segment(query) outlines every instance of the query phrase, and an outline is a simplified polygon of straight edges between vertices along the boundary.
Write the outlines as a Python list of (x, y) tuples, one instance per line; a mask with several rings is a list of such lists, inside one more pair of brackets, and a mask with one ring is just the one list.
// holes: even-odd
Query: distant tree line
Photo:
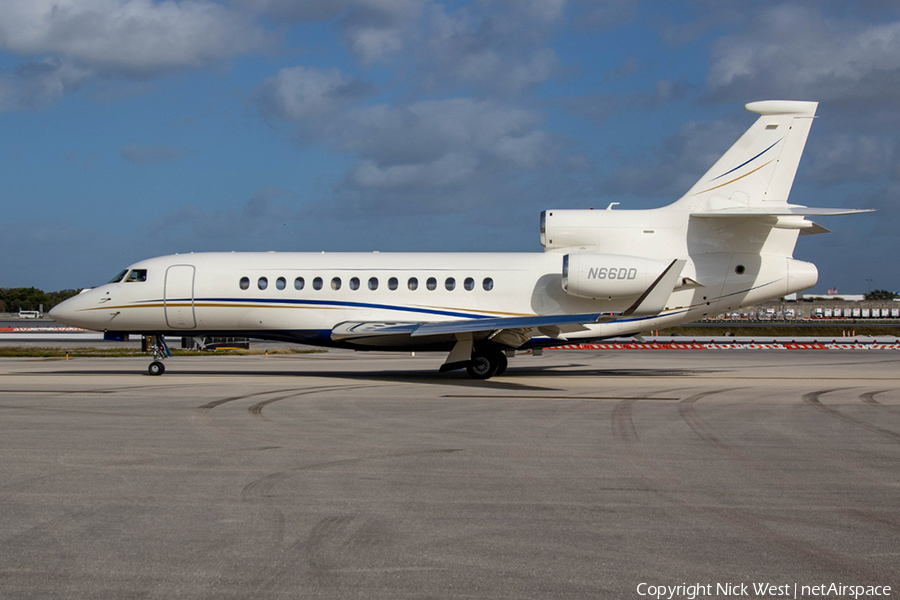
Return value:
[(878, 289), (865, 294), (865, 300), (893, 300), (898, 297), (897, 293), (881, 289)]
[(33, 287), (28, 288), (0, 288), (0, 312), (16, 312), (20, 310), (37, 311), (42, 305), (45, 312), (61, 302), (78, 294), (80, 290), (74, 290), (70, 289), (52, 292), (46, 292)]

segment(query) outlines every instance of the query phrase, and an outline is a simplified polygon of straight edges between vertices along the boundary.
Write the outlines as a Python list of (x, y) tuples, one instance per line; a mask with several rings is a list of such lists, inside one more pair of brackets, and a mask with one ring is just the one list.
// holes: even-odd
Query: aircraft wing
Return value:
[(422, 324), (411, 335), (415, 337), (430, 335), (482, 332), (511, 329), (526, 329), (573, 325), (582, 325), (613, 320), (619, 316), (611, 313), (590, 313), (588, 314), (535, 316), (475, 319)]
[(338, 325), (330, 332), (333, 340), (351, 340), (362, 343), (368, 340), (378, 346), (378, 338), (397, 336), (408, 336), (412, 338), (424, 338), (430, 336), (442, 336), (451, 339), (461, 334), (487, 335), (495, 333), (514, 331), (521, 335), (533, 329), (551, 337), (564, 333), (583, 330), (585, 325), (615, 320), (621, 315), (612, 313), (588, 313), (569, 315), (541, 315), (518, 317), (480, 318), (438, 322), (345, 322)]
[(536, 334), (558, 339), (562, 334), (586, 330), (588, 325), (613, 321), (622, 317), (652, 315), (659, 314), (665, 307), (666, 301), (677, 285), (687, 260), (675, 259), (630, 307), (621, 313), (592, 313), (503, 317), (487, 317), (437, 322), (343, 322), (332, 328), (331, 337), (334, 341), (351, 340), (356, 343), (376, 346), (389, 344), (399, 338), (416, 338), (423, 342), (427, 337), (438, 338), (434, 341), (468, 340), (470, 350), (472, 340), (489, 337), (493, 341), (513, 347), (519, 347)]

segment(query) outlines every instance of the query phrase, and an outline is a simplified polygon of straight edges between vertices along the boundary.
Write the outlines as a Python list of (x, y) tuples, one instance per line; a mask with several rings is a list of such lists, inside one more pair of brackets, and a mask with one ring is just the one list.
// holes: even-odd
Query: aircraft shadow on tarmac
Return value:
[[(423, 385), (450, 385), (471, 388), (518, 390), (545, 390), (558, 388), (518, 383), (514, 379), (535, 378), (549, 379), (548, 384), (556, 377), (598, 378), (619, 377), (686, 377), (711, 372), (715, 369), (596, 369), (583, 364), (572, 363), (543, 366), (510, 367), (505, 375), (486, 380), (474, 380), (464, 372), (439, 373), (435, 371), (384, 370), (374, 371), (342, 370), (276, 370), (192, 369), (187, 365), (174, 366), (163, 375), (163, 379), (188, 376), (286, 377), (343, 379), (374, 382), (413, 383)], [(70, 370), (57, 372), (68, 375), (123, 375), (123, 370), (96, 370)], [(151, 376), (145, 373), (134, 372), (135, 376)]]

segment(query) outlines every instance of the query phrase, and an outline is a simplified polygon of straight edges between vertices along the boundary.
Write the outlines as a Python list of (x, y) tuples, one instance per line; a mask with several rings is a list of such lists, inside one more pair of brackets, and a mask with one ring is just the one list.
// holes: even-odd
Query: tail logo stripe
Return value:
[(743, 175), (719, 185), (707, 189), (699, 192), (698, 191), (696, 195), (702, 194), (728, 185), (746, 177), (760, 170), (773, 162), (776, 159), (772, 159), (764, 164), (749, 172)]
[(736, 167), (710, 180), (710, 181), (714, 181), (727, 175), (741, 168), (746, 165), (755, 160), (770, 150), (781, 141), (785, 138), (782, 137), (767, 148), (755, 156)]

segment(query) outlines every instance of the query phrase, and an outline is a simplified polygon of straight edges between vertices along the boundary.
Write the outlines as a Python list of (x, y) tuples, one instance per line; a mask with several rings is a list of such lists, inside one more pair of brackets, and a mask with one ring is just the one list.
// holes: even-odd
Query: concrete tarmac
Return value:
[(161, 378), (145, 375), (148, 359), (0, 359), (0, 598), (641, 598), (649, 585), (708, 584), (714, 598), (719, 584), (753, 585), (892, 585), (891, 598), (900, 595), (900, 353), (855, 351), (732, 351), (547, 351), (543, 357), (516, 357), (505, 375), (480, 383), (460, 374), (436, 374), (443, 357), (333, 352), (313, 355), (174, 358)]

